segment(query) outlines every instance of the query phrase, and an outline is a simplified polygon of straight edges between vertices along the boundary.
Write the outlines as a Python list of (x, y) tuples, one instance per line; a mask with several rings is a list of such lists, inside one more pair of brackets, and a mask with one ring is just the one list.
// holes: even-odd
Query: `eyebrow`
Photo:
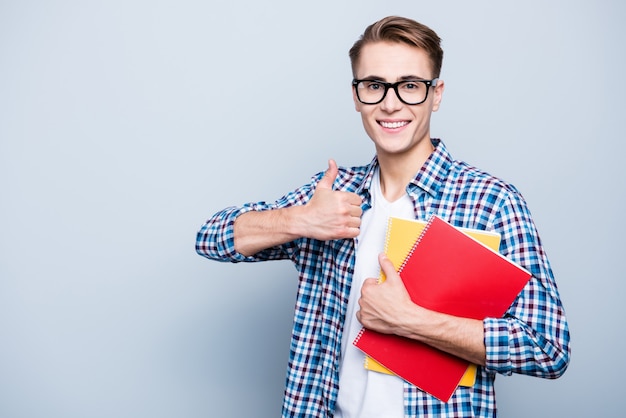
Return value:
[[(418, 76), (414, 75), (406, 75), (398, 78), (398, 81), (402, 81), (421, 80), (428, 80), (428, 78)], [(364, 77), (363, 80), (374, 80), (386, 82), (386, 78), (379, 76), (375, 75), (371, 75), (371, 76)]]

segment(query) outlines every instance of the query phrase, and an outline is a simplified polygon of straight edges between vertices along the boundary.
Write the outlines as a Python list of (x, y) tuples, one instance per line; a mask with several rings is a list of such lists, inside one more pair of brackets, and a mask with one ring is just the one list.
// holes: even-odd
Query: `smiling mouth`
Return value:
[(378, 122), (383, 128), (392, 129), (396, 129), (401, 128), (409, 124), (409, 121), (398, 121), (392, 122), (380, 121)]

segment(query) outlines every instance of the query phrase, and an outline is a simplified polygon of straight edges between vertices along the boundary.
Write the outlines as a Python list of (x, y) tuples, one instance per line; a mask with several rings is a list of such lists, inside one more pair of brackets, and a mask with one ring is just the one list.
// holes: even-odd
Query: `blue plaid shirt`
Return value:
[[(426, 219), (434, 213), (456, 226), (497, 231), (502, 237), (500, 253), (532, 272), (532, 278), (503, 318), (487, 318), (483, 321), (486, 352), (486, 366), (478, 368), (477, 379), (473, 388), (459, 387), (447, 404), (443, 403), (408, 383), (404, 383), (405, 417), (492, 417), (496, 415), (494, 380), (497, 373), (507, 375), (518, 373), (547, 378), (558, 378), (568, 366), (570, 350), (568, 325), (549, 263), (524, 199), (515, 188), (462, 162), (453, 160), (441, 141), (433, 140), (435, 150), (408, 186), (407, 191), (414, 204), (416, 219)], [(249, 258), (236, 252), (234, 247), (233, 226), (236, 217), (248, 211), (260, 211), (305, 204), (312, 198), (317, 182), (324, 176), (322, 172), (313, 177), (312, 181), (272, 203), (261, 202), (226, 208), (209, 219), (197, 234), (196, 250), (200, 255), (220, 261), (245, 262), (285, 259), (291, 259), (300, 273), (283, 409), (283, 417), (333, 417), (338, 389), (339, 360), (343, 326), (355, 262), (355, 243), (352, 239), (325, 241), (303, 238), (261, 252)], [(334, 184), (334, 189), (357, 193), (363, 198), (365, 211), (369, 208), (372, 175), (379, 162), (375, 159), (367, 166), (341, 168)]]

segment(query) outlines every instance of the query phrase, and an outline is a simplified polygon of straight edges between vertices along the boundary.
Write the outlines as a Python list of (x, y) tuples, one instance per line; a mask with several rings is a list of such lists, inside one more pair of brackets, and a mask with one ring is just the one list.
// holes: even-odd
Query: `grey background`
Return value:
[(195, 232), (209, 215), (227, 205), (274, 199), (305, 182), (332, 157), (343, 165), (366, 163), (374, 153), (351, 101), (348, 50), (367, 24), (389, 14), (408, 15), (434, 28), (443, 37), (445, 94), (442, 108), (433, 118), (432, 135), (443, 138), (454, 156), (472, 163), (518, 186), (528, 201), (551, 260), (571, 326), (573, 352), (569, 371), (556, 382), (517, 376), (496, 379), (501, 417), (615, 417), (623, 415), (624, 351), (624, 169), (624, 52), (626, 6), (620, 1), (366, 1), (336, 2), (152, 0), (69, 1), (1, 0), (0, 11), (0, 417), (272, 417), (280, 413), (296, 282), (295, 269), (287, 262), (241, 265), (219, 264), (195, 255)]

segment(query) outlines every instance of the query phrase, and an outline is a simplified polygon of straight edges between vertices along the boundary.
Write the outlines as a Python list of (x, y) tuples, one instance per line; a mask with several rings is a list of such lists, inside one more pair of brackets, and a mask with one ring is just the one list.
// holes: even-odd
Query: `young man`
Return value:
[[(271, 204), (262, 202), (227, 208), (210, 217), (198, 233), (196, 248), (199, 254), (212, 259), (235, 262), (291, 259), (299, 272), (299, 284), (282, 416), (315, 417), (490, 417), (495, 415), (494, 375), (517, 373), (557, 379), (569, 364), (569, 331), (552, 272), (522, 195), (512, 186), (451, 157), (442, 141), (430, 138), (430, 116), (440, 106), (445, 84), (439, 77), (443, 54), (438, 36), (430, 29), (410, 19), (389, 17), (370, 25), (351, 49), (354, 103), (368, 135), (374, 143), (376, 156), (368, 165), (341, 169), (330, 159), (326, 172), (314, 176), (312, 181)], [(388, 216), (424, 219), (435, 213), (455, 226), (497, 231), (501, 236), (500, 253), (530, 271), (534, 275), (503, 318), (487, 318), (481, 321), (449, 316), (414, 305), (389, 260), (382, 254)], [(397, 377), (363, 369), (364, 355), (351, 344), (361, 326), (422, 341), (479, 365), (475, 385), (458, 388), (446, 404)], [(381, 267), (388, 279), (380, 285), (376, 281)]]

